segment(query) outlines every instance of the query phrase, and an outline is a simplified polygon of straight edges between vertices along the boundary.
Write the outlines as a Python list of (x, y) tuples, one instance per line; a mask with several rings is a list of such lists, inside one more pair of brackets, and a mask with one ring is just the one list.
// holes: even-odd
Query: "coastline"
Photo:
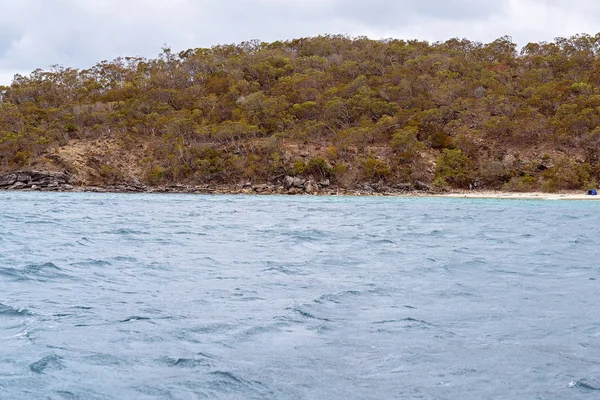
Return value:
[(513, 192), (489, 190), (477, 190), (469, 191), (463, 190), (437, 191), (377, 191), (358, 189), (329, 188), (325, 190), (320, 190), (309, 193), (305, 191), (292, 191), (281, 188), (258, 190), (254, 188), (241, 188), (237, 185), (201, 186), (184, 186), (180, 185), (155, 187), (122, 185), (108, 186), (67, 185), (43, 187), (38, 187), (0, 188), (0, 192), (51, 192), (74, 193), (114, 193), (133, 194), (137, 193), (156, 194), (186, 194), (209, 195), (269, 195), (292, 196), (343, 196), (366, 197), (416, 197), (439, 198), (472, 199), (538, 200), (553, 200), (588, 201), (600, 200), (600, 195), (593, 196), (581, 191), (572, 191), (556, 193), (534, 192)]
[(600, 196), (587, 195), (584, 191), (573, 191), (557, 193), (533, 192), (516, 192), (494, 191), (466, 191), (464, 192), (455, 192), (438, 195), (434, 195), (434, 197), (457, 198), (484, 199), (501, 199), (524, 200), (600, 200)]
[(33, 171), (17, 171), (0, 176), (0, 191), (83, 192), (110, 193), (161, 193), (267, 195), (308, 195), (331, 196), (385, 196), (408, 197), (464, 198), (475, 199), (551, 200), (599, 200), (600, 196), (587, 195), (585, 191), (567, 191), (555, 193), (535, 192), (512, 192), (480, 189), (470, 190), (441, 190), (419, 181), (412, 184), (387, 185), (380, 183), (364, 183), (353, 189), (342, 188), (326, 180), (318, 182), (310, 179), (287, 177), (277, 184), (244, 182), (246, 183), (213, 185), (207, 184), (199, 185), (179, 184), (155, 186), (144, 185), (138, 182), (109, 185), (92, 185), (72, 179), (70, 175), (63, 172)]

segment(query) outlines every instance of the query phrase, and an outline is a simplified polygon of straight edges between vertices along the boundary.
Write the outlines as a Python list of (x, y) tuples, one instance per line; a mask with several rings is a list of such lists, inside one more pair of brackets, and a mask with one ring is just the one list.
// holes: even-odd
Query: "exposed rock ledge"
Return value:
[(18, 171), (6, 174), (0, 174), (0, 189), (16, 190), (21, 189), (31, 189), (60, 190), (69, 190), (73, 189), (73, 186), (69, 184), (70, 175), (60, 172), (23, 171)]
[(160, 193), (187, 193), (210, 194), (282, 194), (293, 195), (297, 194), (324, 195), (418, 195), (424, 193), (437, 193), (433, 188), (421, 182), (413, 184), (397, 184), (390, 186), (380, 183), (366, 183), (351, 189), (347, 189), (331, 185), (328, 179), (318, 181), (311, 178), (307, 179), (296, 177), (286, 176), (273, 183), (251, 183), (215, 185), (181, 185), (159, 186), (147, 186), (140, 184), (123, 184), (100, 186), (93, 186), (70, 184), (70, 175), (62, 172), (32, 171), (20, 171), (0, 174), (0, 190), (21, 190), (64, 191), (106, 192), (125, 193), (137, 192)]

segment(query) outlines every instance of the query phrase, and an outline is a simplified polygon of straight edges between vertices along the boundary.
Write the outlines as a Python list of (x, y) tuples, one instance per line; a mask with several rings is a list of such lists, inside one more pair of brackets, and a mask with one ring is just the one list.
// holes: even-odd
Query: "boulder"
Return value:
[(419, 181), (415, 181), (414, 185), (415, 189), (422, 191), (426, 191), (429, 192), (433, 191), (433, 188), (429, 185), (428, 185), (423, 182)]
[(0, 187), (4, 187), (14, 185), (17, 181), (17, 174), (12, 173), (14, 174), (9, 174), (1, 176), (0, 177)]
[(303, 189), (306, 182), (306, 180), (298, 177), (285, 176), (283, 182), (284, 187), (287, 189), (294, 187), (295, 188)]
[(255, 184), (257, 185), (253, 185), (252, 188), (255, 192), (259, 193), (263, 193), (264, 192), (268, 189), (268, 185), (266, 184)]
[(401, 183), (393, 185), (393, 188), (400, 191), (407, 192), (413, 190), (413, 188), (411, 184), (407, 183)]
[(0, 175), (0, 187), (7, 187), (10, 189), (17, 189), (27, 187), (35, 186), (39, 188), (56, 187), (67, 184), (69, 181), (69, 175), (59, 172), (24, 171), (15, 172), (3, 175)]
[(305, 183), (305, 191), (310, 194), (313, 194), (318, 193), (319, 189), (319, 187), (317, 183), (311, 180)]
[(286, 189), (288, 189), (293, 186), (294, 178), (286, 175), (283, 180), (283, 187)]
[(369, 193), (372, 193), (374, 190), (372, 186), (370, 184), (366, 183), (359, 187), (362, 191)]
[(373, 183), (371, 186), (374, 191), (378, 193), (386, 193), (391, 191), (389, 187), (382, 183)]
[(28, 188), (31, 186), (27, 184), (22, 182), (15, 182), (13, 185), (8, 188), (8, 189), (12, 190), (16, 190)]

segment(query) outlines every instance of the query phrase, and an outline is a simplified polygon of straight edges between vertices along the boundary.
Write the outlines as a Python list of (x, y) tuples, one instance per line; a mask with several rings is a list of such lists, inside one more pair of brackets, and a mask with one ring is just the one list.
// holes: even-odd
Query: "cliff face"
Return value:
[(155, 59), (128, 58), (100, 63), (85, 71), (62, 67), (47, 71), (37, 70), (26, 76), (16, 75), (11, 86), (0, 88), (0, 171), (64, 171), (75, 185), (150, 187), (205, 187), (261, 185), (285, 188), (287, 178), (343, 189), (430, 186), (437, 188), (478, 188), (516, 190), (544, 190), (583, 189), (600, 181), (600, 36), (580, 35), (552, 43), (528, 44), (519, 52), (507, 36), (488, 44), (453, 39), (443, 43), (393, 40), (379, 41), (339, 36), (326, 36), (271, 43), (247, 43), (190, 50), (176, 54), (167, 49)]

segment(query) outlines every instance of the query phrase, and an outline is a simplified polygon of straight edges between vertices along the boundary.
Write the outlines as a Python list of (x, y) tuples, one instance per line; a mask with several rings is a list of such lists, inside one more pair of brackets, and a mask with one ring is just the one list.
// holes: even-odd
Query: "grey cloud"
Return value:
[(329, 34), (366, 35), (375, 39), (391, 37), (436, 41), (458, 36), (485, 42), (507, 34), (511, 35), (521, 44), (531, 41), (551, 40), (555, 37), (569, 35), (594, 28), (600, 8), (594, 0), (581, 0), (571, 5), (561, 0), (361, 0), (126, 0), (0, 0), (0, 84), (7, 84), (6, 76), (56, 64), (81, 68), (88, 67), (102, 60), (123, 56), (155, 57), (164, 43), (177, 50), (258, 39), (266, 41)]
[(389, 25), (410, 24), (412, 18), (418, 17), (463, 21), (475, 18), (484, 18), (502, 11), (505, 5), (506, 1), (496, 1), (466, 0), (458, 1), (420, 0), (398, 1), (374, 0), (369, 2), (359, 1), (336, 1), (336, 12), (349, 18), (361, 20), (373, 25), (382, 24)]

